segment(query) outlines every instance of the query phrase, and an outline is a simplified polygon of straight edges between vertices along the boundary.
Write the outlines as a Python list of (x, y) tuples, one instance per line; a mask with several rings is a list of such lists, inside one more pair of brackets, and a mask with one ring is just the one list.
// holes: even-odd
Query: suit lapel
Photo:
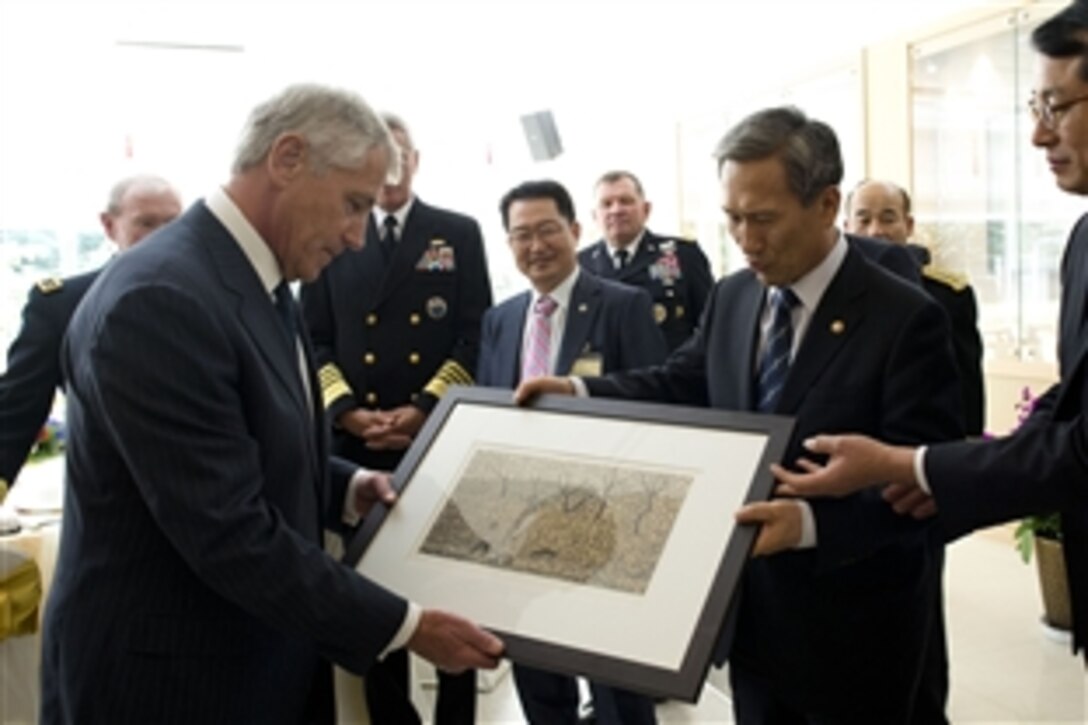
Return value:
[[(277, 311), (253, 267), (231, 235), (207, 210), (209, 228), (213, 225), (217, 234), (208, 236), (206, 245), (221, 283), (237, 300), (236, 313), (240, 322), (303, 416), (315, 421), (316, 437), (306, 441), (312, 465), (319, 475), (314, 478), (320, 500), (324, 502), (323, 487), (323, 464), (317, 453), (324, 426), (321, 403), (315, 399), (307, 400), (298, 365), (297, 351), (288, 347)], [(321, 390), (313, 373), (314, 367), (305, 328), (296, 308), (292, 311), (296, 316), (305, 354), (312, 392)]]
[(593, 322), (599, 311), (601, 302), (602, 286), (599, 280), (590, 275), (579, 274), (571, 294), (558, 358), (556, 364), (555, 375), (568, 375), (575, 361), (585, 348)]
[(791, 367), (776, 411), (789, 413), (797, 409), (804, 397), (856, 331), (864, 317), (864, 298), (871, 276), (858, 252), (849, 250), (840, 269), (829, 285), (811, 319)]
[(608, 279), (613, 279), (618, 275), (611, 257), (608, 252), (606, 242), (602, 239), (595, 243), (590, 249), (589, 255), (590, 261), (590, 271), (599, 276)]
[(738, 401), (737, 408), (741, 410), (754, 410), (754, 381), (757, 362), (756, 355), (760, 331), (760, 324), (766, 289), (753, 274), (748, 282), (744, 291), (732, 305), (731, 310), (725, 312), (736, 321), (734, 329), (741, 333), (735, 336), (728, 336), (723, 342), (736, 348), (718, 356), (725, 364), (736, 368), (723, 371), (722, 380), (736, 381), (737, 389), (734, 390), (734, 399)]
[(504, 309), (505, 318), (501, 322), (499, 339), (496, 344), (496, 350), (509, 351), (509, 356), (502, 362), (499, 372), (499, 379), (493, 384), (499, 387), (515, 388), (520, 381), (521, 373), (521, 358), (526, 320), (529, 303), (532, 297), (531, 292), (524, 292)]

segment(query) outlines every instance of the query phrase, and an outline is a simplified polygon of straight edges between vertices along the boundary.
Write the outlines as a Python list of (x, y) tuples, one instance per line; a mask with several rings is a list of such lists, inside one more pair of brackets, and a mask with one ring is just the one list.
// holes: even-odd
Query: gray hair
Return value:
[(809, 118), (797, 107), (787, 106), (762, 110), (747, 117), (731, 129), (719, 142), (714, 152), (719, 174), (726, 161), (746, 162), (778, 157), (784, 166), (790, 190), (807, 206), (813, 202), (825, 188), (841, 184), (843, 176), (843, 163), (839, 145), (834, 131), (825, 123)]
[(314, 84), (299, 84), (291, 86), (255, 108), (248, 118), (235, 154), (231, 172), (238, 174), (260, 164), (266, 157), (277, 139), (285, 133), (297, 133), (305, 139), (311, 152), (311, 167), (315, 173), (322, 173), (330, 167), (351, 168), (359, 166), (367, 154), (375, 147), (386, 149), (392, 170), (399, 169), (399, 157), (388, 128), (361, 97), (352, 92)]
[(134, 189), (145, 193), (156, 194), (169, 192), (179, 196), (173, 185), (160, 176), (149, 174), (139, 174), (126, 177), (115, 183), (110, 190), (106, 207), (106, 213), (115, 216), (121, 213), (123, 200), (128, 193)]
[(409, 150), (415, 148), (414, 138), (407, 124), (402, 117), (394, 113), (387, 111), (383, 111), (380, 115), (382, 120), (391, 132), (400, 131), (408, 138)]

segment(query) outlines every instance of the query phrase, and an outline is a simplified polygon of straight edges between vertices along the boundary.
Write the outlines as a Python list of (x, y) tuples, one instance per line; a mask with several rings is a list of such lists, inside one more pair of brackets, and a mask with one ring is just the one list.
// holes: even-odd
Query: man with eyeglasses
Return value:
[[(883, 496), (900, 512), (918, 518), (933, 516), (949, 541), (984, 527), (1033, 514), (1060, 513), (1073, 619), (1073, 653), (1082, 652), (1088, 664), (1088, 416), (1088, 333), (1088, 216), (1084, 215), (1074, 227), (1063, 255), (1059, 345), (1060, 380), (1038, 401), (1027, 421), (1010, 436), (990, 441), (940, 444), (917, 448), (888, 445), (861, 435), (820, 435), (805, 444), (811, 454), (827, 458), (823, 465), (805, 463), (800, 474), (775, 467), (783, 491), (803, 496), (843, 495), (891, 481)], [(1043, 150), (1059, 189), (1088, 197), (1088, 81), (1088, 0), (1078, 0), (1038, 27), (1031, 40), (1039, 55), (1036, 91), (1029, 106), (1035, 121), (1032, 144)], [(756, 545), (764, 553), (783, 548), (766, 538)], [(764, 507), (758, 504), (744, 508), (738, 516), (747, 519)]]
[[(556, 181), (528, 181), (508, 191), (499, 205), (516, 266), (533, 287), (488, 310), (484, 317), (477, 384), (514, 389), (523, 380), (546, 375), (593, 375), (662, 363), (667, 353), (664, 337), (653, 320), (649, 295), (643, 290), (602, 279), (580, 270), (575, 256), (580, 229), (569, 192)], [(514, 678), (523, 709), (530, 723), (544, 725), (578, 722), (578, 690), (575, 678), (514, 664)], [(655, 722), (653, 702), (649, 698), (633, 693), (591, 683), (595, 722), (628, 725)]]

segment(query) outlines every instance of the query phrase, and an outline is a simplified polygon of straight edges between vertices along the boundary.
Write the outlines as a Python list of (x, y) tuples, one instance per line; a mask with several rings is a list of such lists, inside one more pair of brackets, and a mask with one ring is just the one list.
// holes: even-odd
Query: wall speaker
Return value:
[(542, 161), (554, 159), (563, 151), (553, 115), (550, 111), (543, 111), (521, 116), (521, 120), (530, 149), (533, 161)]

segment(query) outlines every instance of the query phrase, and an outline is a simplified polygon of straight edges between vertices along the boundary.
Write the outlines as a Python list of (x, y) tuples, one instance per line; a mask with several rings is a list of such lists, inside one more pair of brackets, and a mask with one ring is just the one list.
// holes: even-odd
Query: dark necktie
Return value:
[(295, 348), (298, 330), (294, 307), (295, 303), (287, 281), (282, 281), (274, 290), (275, 305), (284, 333), (288, 340), (293, 352)]
[(793, 340), (792, 309), (799, 301), (796, 295), (788, 288), (772, 288), (770, 295), (773, 316), (759, 364), (757, 385), (756, 408), (759, 412), (772, 412), (777, 405), (789, 371), (791, 349)]
[(392, 256), (396, 239), (397, 220), (394, 215), (390, 214), (385, 217), (380, 242), (384, 260), (388, 263)]
[(627, 265), (630, 252), (625, 249), (620, 249), (615, 252), (615, 256), (619, 270), (623, 270)]

